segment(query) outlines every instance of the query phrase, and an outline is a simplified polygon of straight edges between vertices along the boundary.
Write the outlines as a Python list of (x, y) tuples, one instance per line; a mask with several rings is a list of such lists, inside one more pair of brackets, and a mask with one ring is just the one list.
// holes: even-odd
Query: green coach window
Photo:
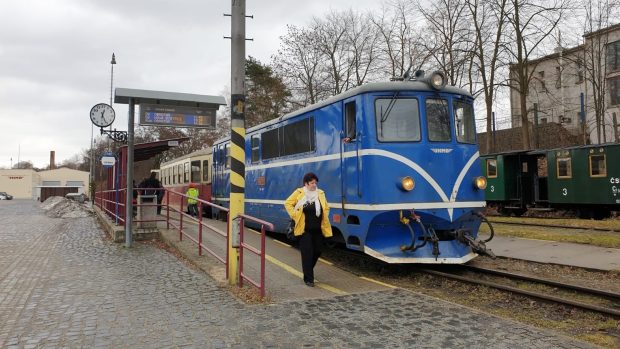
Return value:
[(560, 158), (557, 158), (557, 178), (572, 178), (571, 158), (569, 157), (564, 157)]
[(486, 162), (487, 178), (497, 178), (497, 160), (495, 159), (487, 159)]
[(606, 164), (606, 158), (605, 154), (589, 154), (590, 170), (590, 177), (607, 177)]

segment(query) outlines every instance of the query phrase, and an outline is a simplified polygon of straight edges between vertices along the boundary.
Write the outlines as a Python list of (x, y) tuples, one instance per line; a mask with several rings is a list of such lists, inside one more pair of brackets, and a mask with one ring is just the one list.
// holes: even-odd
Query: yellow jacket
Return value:
[[(305, 230), (305, 216), (303, 212), (303, 208), (294, 209), (298, 201), (304, 196), (304, 192), (303, 188), (298, 188), (287, 198), (284, 205), (286, 210), (289, 215), (295, 222), (294, 236), (301, 236)], [(332, 229), (329, 220), (329, 209), (324, 191), (318, 189), (318, 196), (321, 207), (322, 213), (321, 230), (324, 237), (332, 237)]]
[(188, 188), (186, 195), (188, 196), (187, 200), (188, 204), (196, 204), (197, 202), (196, 198), (197, 199), (199, 195), (199, 190), (195, 188)]

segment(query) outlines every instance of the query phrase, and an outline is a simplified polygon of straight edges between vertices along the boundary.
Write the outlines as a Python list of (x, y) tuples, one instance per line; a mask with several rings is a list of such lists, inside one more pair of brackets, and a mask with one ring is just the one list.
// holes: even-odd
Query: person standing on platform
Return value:
[(157, 178), (157, 172), (151, 172), (150, 177), (142, 181), (139, 186), (143, 189), (143, 195), (156, 195), (157, 199), (157, 215), (161, 214), (161, 204), (164, 195), (164, 191), (163, 187), (160, 182)]
[(188, 212), (191, 216), (195, 217), (199, 217), (198, 216), (197, 200), (199, 196), (199, 191), (194, 183), (190, 183), (187, 192), (186, 191), (188, 206)]
[(329, 209), (324, 191), (317, 188), (319, 178), (313, 173), (306, 173), (303, 178), (303, 187), (296, 189), (287, 199), (284, 205), (287, 212), (291, 218), (295, 223), (294, 235), (300, 237), (299, 242), (299, 246), (301, 254), (304, 283), (310, 287), (314, 287), (314, 268), (321, 254), (325, 238), (332, 238), (332, 229), (329, 220)]

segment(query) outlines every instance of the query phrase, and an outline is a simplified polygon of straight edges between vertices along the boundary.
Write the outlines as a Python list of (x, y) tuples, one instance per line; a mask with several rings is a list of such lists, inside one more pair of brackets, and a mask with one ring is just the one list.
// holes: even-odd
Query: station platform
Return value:
[[(299, 250), (288, 244), (266, 236), (266, 292), (272, 301), (278, 302), (303, 299), (324, 298), (340, 295), (387, 290), (395, 287), (376, 280), (354, 275), (333, 265), (328, 261), (320, 259), (315, 268), (315, 288), (304, 285)], [(574, 266), (595, 270), (611, 271), (616, 270), (620, 271), (620, 250), (580, 244), (496, 236), (487, 245), (498, 256), (547, 263)], [(224, 264), (211, 257), (198, 256), (198, 246), (187, 239), (180, 241), (178, 231), (164, 229), (160, 224), (160, 237), (168, 244), (175, 247), (187, 258), (221, 282), (226, 282)], [(225, 239), (204, 229), (203, 238), (207, 246), (221, 256), (225, 256)], [(258, 258), (246, 252), (245, 272), (258, 280)], [(246, 238), (252, 246), (259, 247), (259, 233), (246, 227)], [(226, 222), (205, 219), (205, 223), (222, 231), (226, 230)], [(185, 220), (183, 225), (187, 231), (197, 237), (197, 223)]]

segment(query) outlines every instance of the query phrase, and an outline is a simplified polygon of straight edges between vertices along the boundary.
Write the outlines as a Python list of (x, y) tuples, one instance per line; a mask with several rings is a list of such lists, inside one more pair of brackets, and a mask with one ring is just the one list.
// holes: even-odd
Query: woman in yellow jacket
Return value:
[(307, 286), (314, 287), (314, 274), (313, 270), (321, 254), (324, 242), (324, 238), (332, 238), (332, 232), (331, 225), (329, 221), (329, 209), (324, 192), (317, 188), (318, 178), (314, 173), (306, 173), (303, 178), (304, 187), (298, 188), (289, 196), (284, 205), (288, 214), (295, 222), (294, 236), (300, 237), (299, 246), (301, 253), (304, 281)]

